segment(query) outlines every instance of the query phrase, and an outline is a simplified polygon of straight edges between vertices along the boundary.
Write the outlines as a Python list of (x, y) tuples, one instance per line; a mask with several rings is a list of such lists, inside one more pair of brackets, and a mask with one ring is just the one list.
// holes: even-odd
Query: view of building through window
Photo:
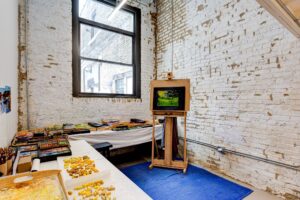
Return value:
[[(113, 11), (115, 7), (99, 1), (91, 0), (79, 0), (79, 17), (97, 23), (80, 23), (80, 48), (81, 92), (86, 93), (120, 94), (133, 94), (133, 66), (133, 43), (134, 37), (130, 34), (134, 35), (134, 14), (123, 10), (120, 10), (113, 19), (109, 20), (107, 19)], [(106, 27), (112, 27), (112, 30), (103, 28), (102, 25)], [(122, 31), (130, 33), (126, 35)]]

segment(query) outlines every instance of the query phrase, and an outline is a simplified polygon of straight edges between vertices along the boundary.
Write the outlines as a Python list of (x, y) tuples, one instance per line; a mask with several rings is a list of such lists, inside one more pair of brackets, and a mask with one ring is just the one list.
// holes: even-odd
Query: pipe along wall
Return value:
[[(227, 154), (225, 153), (233, 154), (239, 156), (248, 158), (268, 163), (274, 165), (287, 168), (288, 169), (297, 170), (295, 171), (300, 171), (300, 166), (289, 165), (289, 164), (284, 163), (260, 157), (249, 154), (228, 149), (227, 149), (223, 147), (217, 146), (207, 143), (202, 142), (187, 138), (187, 142), (196, 144), (210, 148), (215, 150), (222, 154)], [(183, 136), (178, 139), (183, 140)]]

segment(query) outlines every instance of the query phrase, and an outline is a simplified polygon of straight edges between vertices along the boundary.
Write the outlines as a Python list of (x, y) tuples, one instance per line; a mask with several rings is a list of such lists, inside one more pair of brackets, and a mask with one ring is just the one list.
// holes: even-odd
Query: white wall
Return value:
[(8, 145), (8, 144), (17, 130), (17, 91), (18, 87), (17, 80), (17, 69), (18, 53), (17, 49), (18, 33), (18, 0), (0, 0), (0, 25), (1, 29), (0, 34), (0, 62), (1, 60), (0, 69), (0, 87), (10, 86), (12, 91), (12, 111), (7, 114), (0, 114), (0, 146), (2, 147)]

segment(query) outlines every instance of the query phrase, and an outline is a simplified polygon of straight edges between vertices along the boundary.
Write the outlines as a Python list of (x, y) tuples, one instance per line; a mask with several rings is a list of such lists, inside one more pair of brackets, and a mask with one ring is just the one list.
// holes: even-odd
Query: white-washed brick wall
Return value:
[[(174, 0), (174, 71), (175, 78), (191, 78), (191, 110), (188, 115), (188, 138), (261, 157), (297, 166), (300, 164), (300, 40), (296, 38), (254, 0)], [(222, 155), (215, 151), (194, 143), (188, 143), (189, 157), (192, 162), (210, 167), (236, 179), (246, 182), (258, 188), (264, 189), (287, 199), (300, 199), (300, 171), (292, 170), (253, 160), (233, 155)], [(163, 78), (163, 72), (171, 70), (172, 47), (171, 40), (171, 1), (160, 0), (157, 4), (158, 13), (157, 22), (157, 72), (158, 78)]]
[[(151, 0), (138, 1), (134, 0), (127, 1), (130, 5), (140, 8), (142, 17), (141, 34), (141, 99), (119, 99), (97, 98), (76, 98), (72, 97), (72, 29), (71, 0), (29, 0), (27, 7), (27, 43), (20, 41), (21, 44), (25, 46), (22, 50), (26, 49), (28, 66), (27, 73), (24, 70), (25, 62), (22, 56), (20, 66), (22, 74), (20, 85), (20, 108), (19, 129), (23, 128), (27, 128), (26, 122), (27, 104), (28, 103), (29, 121), (30, 128), (39, 127), (51, 124), (64, 123), (79, 123), (91, 121), (98, 121), (104, 118), (113, 118), (128, 119), (133, 117), (146, 119), (150, 117), (149, 106), (149, 85), (150, 81), (153, 77), (154, 61), (154, 48), (155, 44), (154, 35), (154, 29), (150, 12), (155, 12), (155, 7)], [(28, 83), (28, 102), (26, 101), (26, 81), (23, 77), (27, 77)], [(21, 21), (21, 34), (23, 36), (25, 27)], [(21, 17), (24, 21), (24, 12), (20, 12)], [(20, 8), (24, 7), (23, 3), (20, 3)]]

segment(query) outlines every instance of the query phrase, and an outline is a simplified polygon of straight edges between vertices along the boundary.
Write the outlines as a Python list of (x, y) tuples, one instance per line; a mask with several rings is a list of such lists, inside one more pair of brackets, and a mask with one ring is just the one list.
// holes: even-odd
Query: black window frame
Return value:
[[(132, 32), (117, 28), (90, 20), (79, 17), (79, 0), (72, 0), (72, 59), (73, 81), (73, 97), (92, 97), (115, 98), (141, 98), (141, 10), (138, 8), (130, 6), (126, 4), (120, 9), (132, 13), (134, 16), (134, 32)], [(132, 56), (133, 78), (133, 94), (127, 94), (105, 93), (93, 93), (81, 92), (81, 61), (80, 48), (80, 24), (83, 24), (106, 30), (132, 37)], [(86, 60), (116, 64), (128, 66), (128, 64), (120, 63), (119, 62), (105, 61), (97, 59), (85, 58)], [(97, 1), (115, 7), (116, 5), (116, 0), (95, 0)]]

